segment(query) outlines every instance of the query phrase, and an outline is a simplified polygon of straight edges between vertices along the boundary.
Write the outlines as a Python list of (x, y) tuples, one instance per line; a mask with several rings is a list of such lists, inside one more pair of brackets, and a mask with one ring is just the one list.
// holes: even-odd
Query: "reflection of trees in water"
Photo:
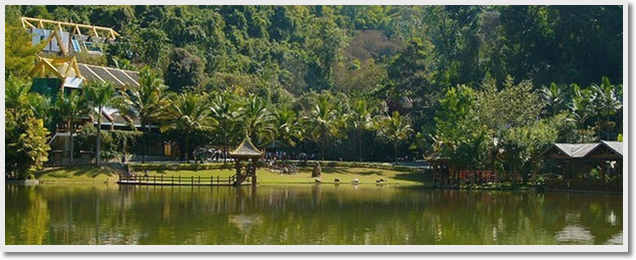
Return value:
[(46, 238), (49, 232), (48, 228), (50, 217), (50, 213), (46, 202), (40, 193), (36, 192), (37, 187), (32, 186), (10, 185), (5, 185), (5, 244), (9, 245), (14, 244), (41, 245), (47, 243)]
[(574, 243), (580, 234), (582, 242), (600, 244), (614, 243), (622, 238), (622, 200), (619, 196), (609, 197), (586, 194), (537, 194), (533, 192), (501, 192), (403, 189), (390, 187), (360, 186), (356, 189), (344, 184), (337, 186), (323, 184), (307, 186), (263, 186), (253, 190), (249, 187), (161, 187), (155, 186), (137, 187), (65, 186), (61, 187), (42, 185), (31, 191), (41, 202), (39, 207), (33, 200), (22, 200), (25, 191), (7, 190), (7, 208), (16, 208), (14, 212), (7, 210), (7, 239), (22, 232), (8, 226), (10, 222), (19, 228), (28, 212), (39, 212), (41, 223), (48, 216), (48, 224), (38, 224), (45, 235), (39, 235), (41, 243), (58, 244), (63, 243), (84, 244), (94, 243), (109, 244), (539, 244)]

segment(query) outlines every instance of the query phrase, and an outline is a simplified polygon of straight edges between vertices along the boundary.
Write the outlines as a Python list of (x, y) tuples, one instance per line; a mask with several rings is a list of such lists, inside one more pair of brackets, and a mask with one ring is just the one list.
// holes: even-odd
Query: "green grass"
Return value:
[(116, 182), (118, 178), (118, 174), (115, 170), (108, 167), (104, 167), (100, 168), (95, 166), (77, 166), (73, 167), (61, 167), (47, 168), (34, 174), (36, 178), (43, 183), (68, 183), (70, 182), (75, 183), (98, 182)]
[[(323, 167), (321, 179), (322, 183), (333, 183), (336, 178), (340, 179), (341, 183), (351, 183), (354, 179), (358, 179), (359, 184), (375, 184), (377, 180), (382, 179), (386, 180), (388, 184), (403, 184), (410, 185), (423, 184), (425, 180), (424, 175), (416, 173), (399, 171), (378, 169), (364, 168)], [(314, 183), (316, 178), (311, 178), (312, 167), (299, 167), (299, 174), (283, 174), (272, 172), (267, 169), (257, 169), (258, 182), (261, 184), (297, 184)], [(204, 178), (210, 178), (210, 176), (218, 177), (223, 180), (235, 174), (235, 170), (224, 170), (214, 169), (212, 170), (172, 170), (148, 171), (148, 175), (180, 176), (183, 178), (199, 177)], [(138, 172), (138, 176), (144, 173)]]
[[(324, 183), (333, 183), (336, 178), (340, 179), (341, 183), (351, 183), (354, 179), (358, 179), (359, 184), (375, 184), (376, 180), (383, 179), (389, 184), (412, 185), (420, 185), (425, 183), (425, 175), (420, 173), (380, 169), (366, 168), (323, 167), (321, 181)], [(100, 168), (87, 166), (88, 167), (76, 167), (52, 168), (41, 171), (36, 174), (36, 178), (43, 182), (116, 182), (118, 177), (115, 170), (105, 167), (101, 169)], [(299, 184), (314, 183), (316, 178), (311, 178), (312, 167), (299, 167), (299, 174), (285, 174), (275, 173), (263, 168), (257, 170), (258, 180), (259, 184)], [(235, 174), (235, 170), (219, 169), (212, 169), (208, 170), (170, 170), (148, 171), (149, 175), (179, 176), (183, 178), (199, 177), (208, 179), (211, 175), (215, 178), (225, 179)], [(137, 171), (138, 176), (143, 175), (145, 173)]]

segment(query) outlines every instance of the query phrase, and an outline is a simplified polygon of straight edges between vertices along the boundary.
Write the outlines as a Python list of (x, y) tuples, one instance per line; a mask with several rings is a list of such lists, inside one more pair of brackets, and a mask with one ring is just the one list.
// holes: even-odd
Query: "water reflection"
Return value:
[(622, 197), (614, 195), (518, 192), (507, 192), (428, 190), (369, 185), (322, 185), (243, 187), (170, 187), (150, 186), (146, 187), (102, 185), (91, 186), (73, 185), (5, 186), (5, 239), (7, 244), (340, 244), (622, 244)]

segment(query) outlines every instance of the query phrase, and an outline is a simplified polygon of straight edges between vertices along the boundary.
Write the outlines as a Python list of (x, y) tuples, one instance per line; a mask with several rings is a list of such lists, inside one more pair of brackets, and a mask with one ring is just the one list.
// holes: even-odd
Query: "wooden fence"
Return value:
[(120, 184), (145, 185), (176, 185), (199, 186), (231, 186), (235, 184), (238, 176), (234, 175), (226, 177), (214, 176), (206, 177), (196, 176), (198, 177), (191, 176), (187, 177), (179, 175), (177, 176), (151, 175), (147, 176), (129, 175), (120, 175), (118, 182)]

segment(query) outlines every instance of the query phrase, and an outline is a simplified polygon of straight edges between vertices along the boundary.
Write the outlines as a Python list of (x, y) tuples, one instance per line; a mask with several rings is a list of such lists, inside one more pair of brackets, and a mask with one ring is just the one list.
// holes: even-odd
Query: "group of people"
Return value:
[(278, 161), (274, 159), (270, 159), (268, 160), (267, 161), (267, 165), (271, 172), (277, 172), (283, 174), (296, 174), (299, 172), (295, 163), (287, 164)]

